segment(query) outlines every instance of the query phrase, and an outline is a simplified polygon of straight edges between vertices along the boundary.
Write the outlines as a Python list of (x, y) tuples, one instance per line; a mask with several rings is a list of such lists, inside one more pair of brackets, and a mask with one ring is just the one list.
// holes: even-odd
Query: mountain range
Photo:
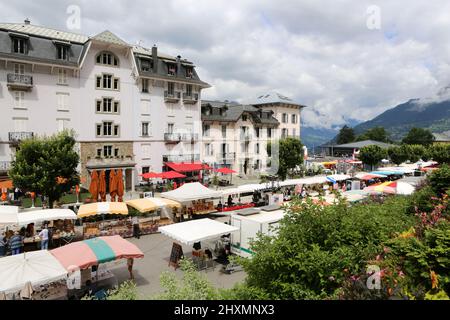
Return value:
[[(411, 128), (418, 127), (428, 129), (434, 133), (441, 133), (450, 130), (450, 87), (445, 87), (438, 92), (435, 96), (426, 98), (412, 99), (404, 103), (398, 105), (384, 112), (371, 120), (357, 124), (354, 120), (348, 121), (347, 125), (354, 128), (355, 134), (361, 134), (370, 129), (379, 126), (384, 127), (388, 132), (392, 140), (399, 141), (406, 135)], [(330, 129), (315, 129), (305, 125), (302, 129), (302, 142), (309, 148), (335, 140), (341, 126)]]

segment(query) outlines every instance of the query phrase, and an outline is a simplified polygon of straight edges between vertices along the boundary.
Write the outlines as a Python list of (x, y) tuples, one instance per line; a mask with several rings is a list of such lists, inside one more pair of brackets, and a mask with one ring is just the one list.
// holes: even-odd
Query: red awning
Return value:
[(208, 170), (212, 169), (212, 168), (205, 164), (199, 162), (189, 163), (179, 163), (167, 162), (166, 165), (167, 166), (173, 170), (179, 172), (191, 172), (195, 171)]
[(171, 179), (182, 178), (186, 178), (186, 176), (180, 173), (173, 171), (167, 171), (169, 172), (165, 172), (161, 173), (160, 177), (163, 179)]
[(215, 170), (216, 172), (224, 174), (232, 174), (237, 172), (233, 170), (225, 167), (223, 168), (222, 168)]

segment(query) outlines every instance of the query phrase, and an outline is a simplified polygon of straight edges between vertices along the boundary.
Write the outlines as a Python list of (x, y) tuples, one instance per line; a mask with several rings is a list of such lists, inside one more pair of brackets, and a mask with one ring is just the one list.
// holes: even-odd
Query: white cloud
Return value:
[[(450, 45), (447, 38), (450, 28), (449, 3), (444, 0), (430, 2), (414, 1), (357, 1), (343, 0), (339, 1), (295, 0), (271, 1), (251, 0), (238, 2), (197, 0), (145, 1), (106, 0), (102, 2), (44, 0), (33, 2), (23, 0), (1, 1), (2, 21), (17, 22), (29, 17), (33, 23), (65, 29), (66, 7), (72, 4), (80, 5), (82, 12), (82, 34), (94, 35), (108, 28), (132, 44), (140, 40), (147, 46), (157, 43), (161, 51), (189, 58), (197, 65), (200, 76), (214, 87), (203, 92), (206, 98), (244, 101), (267, 91), (277, 91), (307, 105), (303, 117), (306, 123), (318, 127), (341, 125), (349, 118), (368, 120), (387, 109), (412, 98), (430, 96), (450, 83)], [(366, 25), (367, 7), (374, 4), (380, 6), (381, 30), (369, 30)]]

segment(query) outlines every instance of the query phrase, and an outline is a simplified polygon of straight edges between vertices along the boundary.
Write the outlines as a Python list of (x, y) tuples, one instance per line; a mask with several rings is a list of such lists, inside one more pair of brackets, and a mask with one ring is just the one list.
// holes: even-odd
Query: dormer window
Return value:
[(141, 60), (141, 70), (145, 72), (151, 72), (153, 68), (153, 61), (151, 60)]
[(27, 54), (28, 48), (28, 40), (24, 38), (17, 37), (13, 37), (12, 40), (12, 49), (13, 53), (23, 54)]
[(57, 45), (57, 59), (62, 60), (68, 60), (68, 57), (69, 47), (61, 45)]
[(113, 54), (109, 52), (103, 52), (99, 54), (98, 54), (96, 58), (97, 65), (98, 64), (100, 64), (112, 66), (119, 66), (119, 59)]
[(168, 75), (173, 76), (175, 76), (177, 71), (177, 68), (175, 64), (170, 64), (172, 63), (168, 64)]
[(187, 67), (186, 70), (186, 77), (189, 78), (193, 78), (193, 68), (191, 67)]

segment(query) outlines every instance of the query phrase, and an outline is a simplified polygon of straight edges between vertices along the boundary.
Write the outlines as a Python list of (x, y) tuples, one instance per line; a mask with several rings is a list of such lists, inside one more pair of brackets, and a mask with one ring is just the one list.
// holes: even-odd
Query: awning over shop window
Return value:
[(173, 170), (179, 172), (189, 172), (205, 170), (211, 170), (212, 168), (207, 165), (200, 162), (188, 163), (183, 163), (185, 162), (180, 163), (168, 162), (164, 164)]

